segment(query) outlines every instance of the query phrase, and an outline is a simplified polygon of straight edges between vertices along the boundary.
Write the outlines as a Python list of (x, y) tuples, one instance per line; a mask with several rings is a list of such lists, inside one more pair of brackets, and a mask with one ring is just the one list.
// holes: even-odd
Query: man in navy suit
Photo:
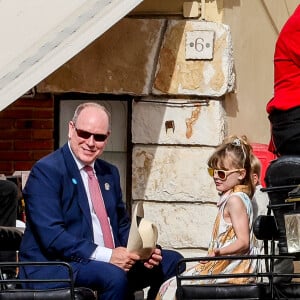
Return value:
[[(154, 299), (159, 287), (162, 282), (175, 275), (176, 264), (183, 257), (176, 251), (155, 249), (148, 261), (141, 261), (137, 254), (128, 252), (126, 248), (130, 226), (130, 220), (126, 211), (121, 192), (119, 173), (116, 167), (98, 158), (104, 151), (110, 131), (110, 115), (103, 106), (95, 103), (85, 103), (78, 106), (69, 124), (68, 143), (51, 154), (38, 161), (32, 169), (23, 193), (26, 205), (27, 224), (20, 250), (20, 261), (65, 261), (70, 263), (74, 271), (75, 285), (88, 287), (98, 291), (98, 299), (133, 299), (133, 292), (150, 285), (148, 299)], [(87, 165), (92, 167), (98, 180), (109, 219), (114, 242), (112, 249), (105, 247), (100, 223), (95, 214), (89, 192), (87, 173), (82, 169)], [(65, 276), (61, 268), (52, 266), (46, 268), (26, 267), (20, 269), (20, 277), (31, 279), (52, 278)], [(34, 283), (33, 288), (41, 288), (40, 284)], [(48, 289), (54, 284), (47, 284)], [(56, 282), (55, 286), (62, 285)]]

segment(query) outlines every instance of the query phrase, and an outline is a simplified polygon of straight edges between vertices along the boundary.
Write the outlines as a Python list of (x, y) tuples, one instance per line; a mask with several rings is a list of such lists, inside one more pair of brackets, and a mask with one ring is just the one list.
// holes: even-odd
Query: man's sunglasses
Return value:
[(227, 170), (222, 170), (210, 168), (208, 168), (208, 172), (211, 177), (216, 177), (223, 181), (225, 181), (229, 175), (233, 173), (242, 171), (244, 169), (236, 169), (225, 171)]
[(78, 136), (79, 137), (84, 139), (88, 139), (92, 136), (93, 136), (95, 141), (98, 142), (102, 142), (106, 140), (108, 136), (109, 135), (103, 134), (96, 134), (92, 133), (79, 129), (75, 127), (74, 127), (76, 132)]

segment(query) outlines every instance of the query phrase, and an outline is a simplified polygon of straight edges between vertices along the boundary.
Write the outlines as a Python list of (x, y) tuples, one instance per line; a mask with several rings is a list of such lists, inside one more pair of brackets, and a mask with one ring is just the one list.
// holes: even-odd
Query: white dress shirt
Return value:
[[(88, 182), (88, 176), (87, 172), (83, 170), (83, 169), (85, 165), (77, 159), (72, 151), (72, 150), (69, 144), (69, 146), (70, 150), (77, 165), (81, 175), (84, 185), (88, 200), (92, 221), (94, 240), (95, 244), (97, 244), (97, 247), (90, 257), (91, 259), (100, 261), (109, 262), (110, 259), (112, 254), (112, 249), (104, 247), (104, 244), (103, 235), (99, 220), (94, 211), (89, 191)], [(92, 166), (94, 170), (94, 163), (90, 165)]]

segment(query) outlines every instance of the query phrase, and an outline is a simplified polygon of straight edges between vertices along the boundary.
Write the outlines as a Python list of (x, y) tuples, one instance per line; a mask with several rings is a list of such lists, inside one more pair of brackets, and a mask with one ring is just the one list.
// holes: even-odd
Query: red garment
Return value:
[(282, 110), (284, 111), (300, 105), (300, 6), (299, 4), (295, 11), (285, 24), (280, 33), (276, 43), (274, 58), (274, 97), (267, 103), (267, 111), (269, 114), (275, 109)]

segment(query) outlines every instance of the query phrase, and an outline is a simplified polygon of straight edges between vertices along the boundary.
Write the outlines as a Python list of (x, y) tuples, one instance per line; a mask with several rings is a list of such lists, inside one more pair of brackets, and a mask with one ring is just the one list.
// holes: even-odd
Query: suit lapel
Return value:
[(102, 195), (104, 201), (108, 216), (111, 218), (111, 201), (110, 203), (111, 194), (112, 182), (110, 177), (106, 175), (102, 174), (97, 174), (97, 178), (99, 183)]
[(74, 197), (74, 200), (77, 201), (90, 228), (92, 228), (92, 223), (88, 200), (82, 179), (78, 168), (70, 151), (69, 147), (66, 143), (63, 147), (63, 154), (65, 161), (68, 174), (71, 179), (75, 189), (77, 189), (78, 195), (77, 197)]

